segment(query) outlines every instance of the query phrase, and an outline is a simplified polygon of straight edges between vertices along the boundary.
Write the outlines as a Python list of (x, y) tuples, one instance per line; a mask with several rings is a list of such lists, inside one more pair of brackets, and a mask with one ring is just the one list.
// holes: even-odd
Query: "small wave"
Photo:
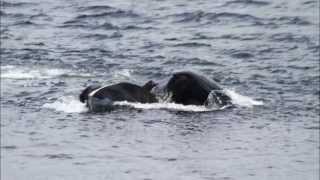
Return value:
[(88, 14), (83, 14), (79, 15), (74, 19), (79, 19), (77, 20), (84, 19), (92, 19), (101, 18), (114, 17), (118, 18), (125, 17), (131, 17), (136, 18), (134, 17), (139, 17), (139, 15), (134, 13), (130, 11), (119, 10), (115, 10), (115, 11), (104, 12), (100, 13)]
[(211, 46), (210, 44), (202, 43), (193, 42), (189, 42), (187, 43), (179, 43), (172, 46), (177, 47), (211, 47)]
[(301, 70), (306, 70), (311, 69), (316, 67), (314, 66), (309, 65), (309, 66), (305, 64), (303, 65), (292, 65), (286, 66), (290, 69)]
[(28, 6), (32, 6), (36, 5), (36, 3), (24, 2), (10, 2), (2, 1), (1, 4), (3, 7), (20, 7), (24, 6), (22, 7)]
[(51, 103), (47, 103), (42, 106), (45, 108), (54, 109), (55, 111), (59, 111), (69, 113), (80, 113), (85, 112), (88, 110), (85, 105), (86, 104), (81, 103), (76, 97), (70, 96), (65, 96), (67, 97), (62, 97), (55, 101), (56, 102)]
[(19, 21), (13, 24), (15, 26), (36, 26), (40, 24), (37, 24), (31, 21), (27, 20), (22, 20), (24, 21)]
[(90, 34), (88, 35), (80, 35), (80, 38), (85, 38), (92, 39), (90, 38), (97, 40), (102, 40), (110, 38), (108, 35), (102, 34)]
[(188, 22), (194, 22), (192, 21), (199, 22), (205, 15), (206, 14), (202, 11), (197, 11), (193, 12), (185, 12), (185, 13), (169, 15), (170, 17), (174, 17), (179, 19), (175, 22), (181, 23)]
[(20, 20), (24, 18), (25, 19), (27, 19), (31, 16), (26, 14), (20, 13), (8, 13), (4, 11), (0, 11), (0, 15), (3, 17), (15, 18), (20, 19)]
[(310, 45), (309, 47), (308, 45), (308, 49), (315, 53), (319, 53), (320, 49), (320, 45)]
[(100, 11), (107, 11), (116, 9), (116, 8), (106, 5), (92, 5), (94, 6), (80, 7), (78, 8), (80, 12), (87, 11), (93, 11), (95, 12)]
[(280, 22), (281, 24), (296, 25), (311, 25), (311, 22), (308, 21), (300, 17), (294, 16), (296, 17), (282, 16), (284, 17), (276, 18), (272, 18), (271, 21)]
[(92, 34), (80, 35), (80, 38), (85, 38), (98, 40), (102, 40), (114, 38), (119, 38), (123, 36), (120, 32), (115, 32), (110, 35), (100, 34)]
[(65, 154), (61, 153), (63, 154), (47, 154), (43, 156), (46, 157), (50, 159), (73, 159), (73, 156), (70, 154)]
[(231, 97), (232, 101), (232, 103), (239, 106), (248, 107), (258, 106), (263, 105), (263, 103), (262, 101), (258, 101), (253, 99), (250, 97), (241, 95), (234, 91), (233, 90), (225, 89), (226, 94)]
[[(58, 27), (65, 28), (76, 28), (95, 29), (114, 30), (146, 30), (155, 29), (152, 27), (146, 27), (134, 25), (118, 26), (113, 24), (109, 22), (107, 22), (99, 24), (87, 22), (83, 22), (79, 20), (70, 20), (72, 21), (67, 21), (63, 23), (64, 24)], [(122, 37), (122, 36), (119, 32), (115, 32), (113, 35), (109, 36), (105, 35), (104, 37), (101, 37), (105, 39), (108, 38), (115, 38)]]
[(92, 75), (84, 73), (83, 73), (79, 76), (79, 73), (70, 71), (71, 70), (59, 69), (39, 68), (30, 68), (18, 67), (10, 65), (6, 66), (1, 66), (1, 78), (8, 79), (49, 79), (51, 78), (65, 76), (63, 77), (89, 77)]
[(189, 63), (193, 65), (210, 66), (225, 66), (225, 65), (214, 62), (209, 60), (197, 58), (198, 57), (192, 58), (175, 57), (174, 57), (162, 63), (165, 64), (185, 64)]
[(114, 7), (106, 5), (92, 5), (94, 6), (80, 7), (79, 8), (79, 12), (83, 13), (85, 12), (89, 14), (83, 14), (78, 16), (77, 18), (88, 18), (105, 17), (117, 17), (115, 18), (124, 17), (139, 17), (139, 14), (135, 13), (130, 10), (128, 11), (116, 8), (117, 7)]
[(17, 149), (17, 146), (13, 145), (4, 145), (6, 146), (1, 146), (0, 148), (8, 150), (12, 150)]
[(134, 25), (130, 25), (126, 26), (120, 28), (123, 30), (146, 30), (155, 29), (152, 27), (145, 27)]
[(253, 58), (255, 56), (253, 54), (246, 52), (237, 52), (230, 55), (234, 58), (241, 59)]
[(270, 40), (271, 38), (271, 41), (284, 42), (288, 42), (305, 43), (309, 43), (310, 41), (310, 39), (306, 36), (301, 35), (297, 35), (290, 33), (279, 33), (271, 35)]
[(254, 33), (252, 34), (247, 34), (235, 35), (229, 34), (223, 35), (219, 37), (216, 38), (219, 39), (224, 39), (239, 40), (245, 41), (250, 40), (257, 40), (261, 39), (261, 38), (263, 34), (259, 33)]
[(104, 13), (90, 14), (83, 14), (79, 15), (75, 18), (76, 20), (85, 19), (93, 19), (105, 17), (111, 14), (106, 12)]
[(265, 6), (270, 4), (270, 2), (263, 1), (247, 0), (233, 0), (235, 1), (230, 1), (225, 3), (223, 6), (237, 5), (250, 6), (248, 5), (253, 6)]
[(194, 12), (186, 13), (170, 15), (172, 17), (178, 18), (179, 19), (175, 22), (181, 23), (190, 22), (199, 22), (202, 20), (218, 22), (224, 22), (228, 20), (229, 19), (235, 21), (233, 20), (244, 21), (251, 21), (254, 23), (259, 22), (262, 20), (261, 19), (252, 15), (247, 14), (233, 13), (228, 12), (214, 13), (209, 13), (201, 11), (196, 11)]
[(92, 52), (98, 53), (102, 55), (106, 54), (106, 55), (111, 53), (112, 52), (102, 48), (87, 48), (89, 49), (85, 49), (78, 51), (73, 51), (76, 53), (94, 53)]
[(205, 40), (220, 39), (237, 40), (246, 41), (253, 40), (257, 40), (261, 39), (261, 38), (263, 34), (260, 33), (244, 34), (235, 35), (231, 34), (226, 34), (219, 36), (209, 36), (197, 33), (191, 40)]
[(54, 19), (48, 15), (44, 13), (37, 13), (39, 14), (32, 15), (31, 14), (30, 19), (35, 20), (50, 21), (51, 21)]
[(311, 4), (312, 5), (317, 3), (317, 1), (305, 1), (307, 2), (302, 2), (302, 4), (307, 5)]
[(29, 43), (25, 43), (25, 45), (32, 46), (45, 46), (45, 43), (41, 42), (31, 42)]
[(84, 22), (77, 20), (70, 20), (72, 21), (67, 21), (63, 23), (63, 25), (57, 27), (64, 28), (76, 28), (93, 29), (98, 29), (113, 30), (117, 30), (121, 28), (117, 26), (107, 22), (100, 24), (93, 24), (88, 22)]
[(226, 18), (230, 18), (244, 20), (253, 20), (257, 21), (261, 19), (252, 15), (247, 14), (233, 13), (227, 12), (223, 12), (221, 13), (213, 13), (209, 14), (209, 18), (211, 19)]

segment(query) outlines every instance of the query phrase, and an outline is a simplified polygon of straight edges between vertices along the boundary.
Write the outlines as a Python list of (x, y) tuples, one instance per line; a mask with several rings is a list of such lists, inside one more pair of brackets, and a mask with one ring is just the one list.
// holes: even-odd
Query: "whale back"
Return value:
[(102, 99), (108, 97), (110, 100), (115, 101), (121, 101), (138, 102), (145, 103), (156, 102), (156, 100), (155, 96), (151, 93), (150, 92), (149, 87), (141, 87), (137, 85), (129, 83), (123, 82), (124, 83), (120, 83), (104, 87), (98, 90), (93, 96), (97, 98)]
[(98, 86), (90, 86), (83, 90), (79, 97), (80, 101), (86, 104), (90, 111), (95, 112), (102, 112), (112, 110), (114, 106), (114, 101), (124, 101), (133, 102), (148, 103), (157, 102), (156, 96), (149, 91), (154, 85), (153, 81), (148, 83), (145, 86), (141, 87), (137, 85), (129, 83), (123, 82), (121, 83), (115, 84), (102, 87)]

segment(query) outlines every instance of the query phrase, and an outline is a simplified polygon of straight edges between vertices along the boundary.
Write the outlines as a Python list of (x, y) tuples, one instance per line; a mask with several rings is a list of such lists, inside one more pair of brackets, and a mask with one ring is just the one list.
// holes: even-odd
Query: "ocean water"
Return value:
[[(83, 179), (102, 180), (171, 180), (228, 180), (249, 179), (282, 180), (319, 179), (320, 82), (319, 53), (319, 0), (200, 0), (196, 1), (182, 0), (104, 0), (1, 0), (1, 19), (1, 180)], [(88, 85), (97, 83), (105, 85), (124, 81), (143, 85), (147, 80), (164, 81), (172, 74), (183, 70), (189, 70), (200, 73), (218, 82), (232, 98), (235, 108), (211, 109), (201, 106), (186, 106), (165, 102), (149, 104), (118, 102), (119, 108), (109, 113), (91, 113), (78, 100), (79, 93)]]

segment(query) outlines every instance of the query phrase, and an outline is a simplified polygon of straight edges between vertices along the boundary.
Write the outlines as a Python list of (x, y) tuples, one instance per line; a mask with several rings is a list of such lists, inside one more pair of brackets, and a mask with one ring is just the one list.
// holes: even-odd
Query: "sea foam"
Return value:
[[(114, 105), (121, 106), (127, 106), (132, 107), (138, 109), (163, 109), (179, 111), (199, 112), (203, 112), (221, 110), (227, 107), (213, 108), (209, 108), (205, 106), (193, 105), (186, 105), (173, 103), (169, 102), (149, 103), (140, 103), (123, 101), (114, 102)], [(54, 102), (44, 104), (42, 107), (52, 109), (56, 111), (61, 111), (67, 113), (78, 113), (87, 112), (88, 110), (85, 104), (81, 103), (76, 97), (72, 96), (65, 96), (60, 98)], [(234, 105), (238, 106), (247, 107), (252, 108), (250, 107), (256, 106), (263, 105), (263, 101), (257, 101), (250, 97), (238, 94), (238, 93), (232, 90), (226, 90), (226, 92), (231, 98)]]
[(80, 113), (85, 112), (88, 110), (85, 105), (86, 104), (81, 103), (76, 97), (72, 96), (64, 96), (55, 101), (56, 102), (48, 103), (44, 104), (43, 107), (46, 108), (52, 109), (56, 111), (61, 111), (67, 113)]

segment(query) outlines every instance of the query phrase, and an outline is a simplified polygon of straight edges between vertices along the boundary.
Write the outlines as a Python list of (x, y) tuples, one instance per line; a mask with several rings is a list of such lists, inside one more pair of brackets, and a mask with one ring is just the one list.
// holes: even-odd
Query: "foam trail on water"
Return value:
[[(1, 78), (10, 79), (47, 79), (62, 76), (79, 76), (79, 73), (76, 73), (69, 70), (63, 69), (50, 68), (40, 67), (33, 68), (33, 69), (25, 67), (18, 67), (9, 65), (7, 66), (1, 66)], [(81, 76), (88, 77), (89, 75), (87, 74), (83, 74), (82, 72)]]
[(52, 103), (47, 103), (43, 105), (44, 108), (55, 109), (53, 110), (65, 112), (68, 113), (80, 113), (88, 111), (88, 110), (85, 105), (86, 104), (81, 103), (76, 97), (70, 96), (66, 96), (60, 98), (54, 102)]
[(258, 101), (253, 99), (250, 97), (241, 95), (234, 91), (233, 90), (225, 89), (226, 94), (231, 97), (232, 101), (232, 103), (239, 106), (250, 107), (256, 106), (263, 105), (263, 102), (262, 101)]
[(14, 79), (45, 79), (62, 75), (67, 73), (67, 72), (61, 69), (48, 69), (40, 68), (30, 69), (22, 67), (8, 66), (1, 66), (2, 73), (1, 74), (1, 78)]
[(182, 111), (199, 112), (203, 112), (217, 110), (219, 109), (213, 109), (207, 108), (204, 106), (190, 105), (186, 105), (171, 103), (164, 102), (162, 103), (136, 103), (124, 101), (119, 101), (121, 102), (116, 102), (113, 104), (123, 106), (128, 106), (133, 107), (139, 109), (165, 109)]

